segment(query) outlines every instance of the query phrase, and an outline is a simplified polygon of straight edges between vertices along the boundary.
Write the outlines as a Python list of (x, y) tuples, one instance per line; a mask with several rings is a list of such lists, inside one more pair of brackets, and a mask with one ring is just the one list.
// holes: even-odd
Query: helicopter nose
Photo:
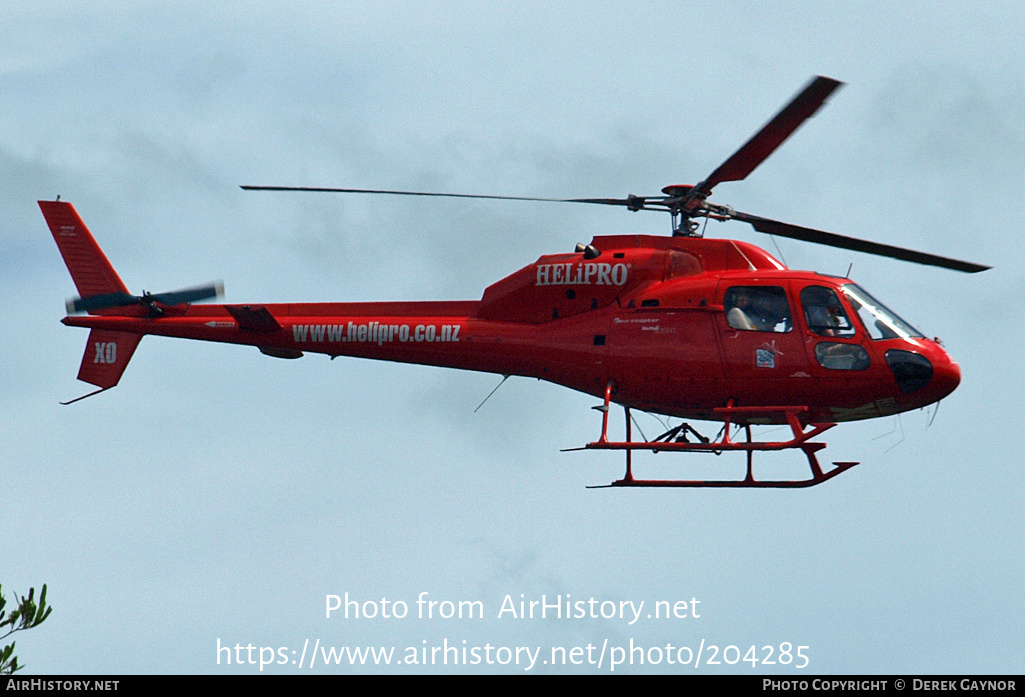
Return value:
[(959, 385), (961, 378), (961, 372), (958, 364), (944, 351), (940, 349), (938, 359), (933, 361), (934, 365), (934, 372), (930, 386), (934, 392), (936, 400), (942, 399), (954, 391)]
[(923, 405), (930, 404), (947, 396), (959, 385), (961, 376), (960, 368), (938, 344), (916, 347), (925, 351), (912, 351), (901, 349), (890, 349), (885, 354), (886, 361), (903, 393), (913, 394)]

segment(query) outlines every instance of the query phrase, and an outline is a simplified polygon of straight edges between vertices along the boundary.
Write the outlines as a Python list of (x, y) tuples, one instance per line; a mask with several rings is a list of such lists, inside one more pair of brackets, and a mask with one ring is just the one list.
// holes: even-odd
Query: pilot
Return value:
[(842, 336), (851, 334), (846, 314), (840, 305), (835, 293), (828, 289), (817, 287), (810, 287), (802, 291), (802, 300), (805, 306), (805, 314), (809, 329), (820, 336)]

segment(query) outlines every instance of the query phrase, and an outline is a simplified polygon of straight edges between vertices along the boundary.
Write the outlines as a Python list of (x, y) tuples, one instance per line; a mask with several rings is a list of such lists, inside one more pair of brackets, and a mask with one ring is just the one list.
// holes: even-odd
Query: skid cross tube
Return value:
[[(679, 427), (671, 429), (654, 440), (634, 441), (632, 437), (630, 407), (624, 405), (626, 417), (626, 441), (613, 441), (608, 438), (608, 422), (614, 385), (610, 382), (606, 387), (603, 405), (595, 408), (603, 412), (601, 433), (598, 440), (584, 445), (586, 449), (609, 450), (624, 450), (626, 455), (626, 471), (623, 478), (604, 486), (667, 487), (801, 488), (820, 484), (855, 466), (858, 462), (834, 462), (834, 468), (825, 473), (817, 460), (816, 453), (826, 447), (825, 443), (810, 440), (836, 425), (835, 423), (811, 423), (807, 432), (798, 417), (809, 410), (804, 406), (764, 406), (738, 407), (730, 400), (725, 407), (716, 408), (715, 413), (721, 415), (724, 421), (722, 437), (716, 441), (704, 440), (695, 443), (671, 439), (681, 431), (692, 430)], [(645, 480), (633, 478), (632, 455), (633, 450), (650, 450), (654, 452), (711, 452), (742, 451), (747, 453), (746, 477), (742, 480)], [(767, 481), (755, 480), (753, 472), (753, 451), (777, 451), (798, 448), (807, 456), (812, 475), (810, 479)], [(784, 441), (753, 441), (749, 418), (757, 416), (783, 417), (791, 428), (793, 437)], [(738, 442), (731, 439), (730, 430), (735, 422), (744, 426), (746, 441)]]

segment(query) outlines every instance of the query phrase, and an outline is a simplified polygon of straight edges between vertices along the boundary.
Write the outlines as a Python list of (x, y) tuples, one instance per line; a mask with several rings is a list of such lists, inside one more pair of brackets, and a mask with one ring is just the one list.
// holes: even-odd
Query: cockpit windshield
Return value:
[(907, 323), (879, 302), (866, 291), (855, 284), (845, 284), (840, 288), (846, 296), (873, 340), (878, 340), (896, 338), (924, 338), (923, 334)]

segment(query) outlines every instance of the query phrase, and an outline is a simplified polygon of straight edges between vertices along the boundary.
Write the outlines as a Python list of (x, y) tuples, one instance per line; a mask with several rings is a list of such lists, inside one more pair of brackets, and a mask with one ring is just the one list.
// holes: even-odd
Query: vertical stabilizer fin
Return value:
[[(90, 333), (78, 375), (78, 379), (101, 388), (88, 397), (117, 385), (143, 335), (139, 334), (100, 329), (92, 329)], [(69, 404), (85, 397), (82, 397), (62, 404)]]
[(68, 202), (56, 201), (39, 201), (39, 205), (81, 297), (86, 298), (90, 296), (117, 293), (129, 294), (127, 288), (72, 205)]

